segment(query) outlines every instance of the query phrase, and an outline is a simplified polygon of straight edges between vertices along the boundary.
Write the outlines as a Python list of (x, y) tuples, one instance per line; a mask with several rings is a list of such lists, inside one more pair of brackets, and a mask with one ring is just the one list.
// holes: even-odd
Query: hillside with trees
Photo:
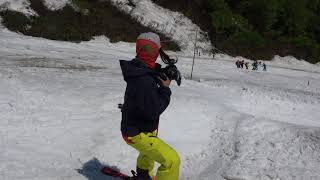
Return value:
[[(121, 41), (128, 42), (134, 42), (139, 34), (142, 32), (154, 31), (149, 27), (143, 26), (128, 14), (124, 13), (108, 1), (90, 0), (72, 0), (73, 5), (67, 4), (64, 8), (54, 11), (47, 8), (42, 0), (30, 0), (30, 8), (38, 14), (33, 16), (28, 16), (20, 12), (9, 10), (7, 9), (0, 11), (0, 15), (2, 18), (2, 24), (12, 31), (20, 32), (26, 35), (38, 37), (43, 37), (49, 39), (77, 42), (90, 40), (95, 36), (104, 35), (110, 39), (110, 42), (117, 42)], [(173, 41), (168, 41), (166, 44), (166, 48), (172, 50), (180, 50), (179, 45)], [(169, 39), (167, 35), (161, 32), (157, 32), (163, 40)]]
[[(299, 59), (304, 59), (309, 62), (316, 63), (320, 61), (320, 0), (204, 0), (151, 0), (155, 3), (165, 8), (182, 13), (189, 18), (196, 24), (201, 27), (202, 31), (208, 32), (210, 40), (214, 47), (232, 56), (242, 56), (252, 59), (262, 59), (267, 60), (272, 59), (275, 55), (286, 56), (293, 56)], [(42, 37), (50, 39), (72, 41), (78, 42), (92, 39), (93, 36), (105, 35), (112, 42), (124, 41), (133, 43), (140, 32), (153, 31), (149, 26), (144, 26), (129, 14), (124, 13), (116, 7), (112, 5), (111, 1), (89, 0), (70, 0), (75, 6), (68, 5), (61, 9), (53, 11), (48, 9), (44, 4), (42, 0), (30, 0), (30, 8), (36, 12), (39, 16), (27, 16), (22, 13), (6, 9), (4, 10), (0, 8), (0, 15), (2, 18), (2, 22), (8, 29), (28, 35)], [(168, 34), (162, 32), (158, 32), (164, 40), (168, 39), (167, 48), (173, 50), (180, 50), (179, 45), (175, 42), (169, 40)], [(127, 1), (134, 7), (136, 2), (132, 1)]]
[(172, 10), (181, 12), (191, 19), (203, 29), (209, 33), (212, 43), (215, 47), (235, 56), (239, 55), (254, 59), (271, 59), (275, 55), (285, 56), (290, 55), (300, 59), (304, 59), (312, 63), (316, 63), (320, 61), (320, 0), (297, 0), (293, 1), (289, 0), (224, 0), (177, 0), (173, 1), (167, 0), (152, 0), (157, 4)]

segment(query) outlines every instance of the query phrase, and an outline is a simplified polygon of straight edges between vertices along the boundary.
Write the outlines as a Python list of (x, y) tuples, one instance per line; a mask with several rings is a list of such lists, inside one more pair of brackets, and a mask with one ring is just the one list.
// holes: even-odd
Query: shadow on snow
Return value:
[(84, 163), (81, 169), (77, 169), (77, 172), (82, 175), (86, 177), (89, 180), (119, 180), (119, 178), (116, 178), (105, 175), (100, 172), (100, 170), (104, 167), (110, 167), (115, 170), (120, 171), (118, 167), (114, 166), (110, 166), (106, 164), (101, 163), (97, 158), (94, 158), (88, 161), (89, 162)]

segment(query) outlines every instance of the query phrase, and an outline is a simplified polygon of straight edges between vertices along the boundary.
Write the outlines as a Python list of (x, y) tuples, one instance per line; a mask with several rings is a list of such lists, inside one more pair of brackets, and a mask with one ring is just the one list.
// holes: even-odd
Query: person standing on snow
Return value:
[(249, 62), (245, 62), (245, 65), (246, 69), (249, 69)]
[(264, 62), (262, 66), (263, 66), (263, 71), (267, 71), (266, 64)]
[(240, 61), (238, 59), (235, 64), (236, 64), (237, 68), (240, 68)]
[(170, 102), (171, 91), (169, 87), (171, 82), (168, 78), (165, 80), (160, 79), (155, 70), (157, 60), (161, 46), (160, 38), (157, 34), (151, 32), (143, 33), (137, 38), (136, 45), (136, 58), (130, 61), (119, 60), (124, 79), (127, 83), (127, 85), (124, 99), (124, 103), (121, 109), (122, 113), (121, 130), (123, 138), (126, 142), (129, 145), (135, 149), (140, 153), (137, 159), (137, 180), (150, 180), (153, 175), (154, 162), (158, 162), (161, 166), (157, 169), (156, 178), (158, 180), (178, 180), (179, 178), (180, 159), (178, 153), (171, 147), (159, 138), (157, 136), (157, 132), (160, 114), (166, 109)]
[(253, 69), (251, 70), (258, 70), (258, 64), (257, 60), (254, 60), (253, 65), (252, 63)]

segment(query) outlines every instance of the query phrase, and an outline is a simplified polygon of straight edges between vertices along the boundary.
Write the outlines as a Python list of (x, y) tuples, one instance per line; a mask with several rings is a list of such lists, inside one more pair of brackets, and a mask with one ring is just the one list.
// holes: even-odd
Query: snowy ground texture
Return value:
[[(103, 180), (110, 179), (99, 174), (96, 169), (104, 164), (117, 167), (128, 174), (135, 166), (136, 151), (125, 144), (121, 138), (120, 129), (121, 114), (116, 105), (122, 102), (125, 86), (118, 63), (119, 58), (129, 60), (134, 57), (134, 44), (121, 43), (110, 44), (106, 38), (99, 37), (92, 41), (79, 44), (47, 40), (20, 35), (1, 28), (0, 33), (0, 169), (0, 180)], [(172, 102), (160, 119), (160, 137), (174, 147), (179, 153), (182, 160), (180, 180), (267, 180), (271, 179), (284, 180), (320, 180), (320, 67), (291, 59), (287, 62), (276, 61), (268, 63), (268, 72), (236, 69), (234, 63), (235, 59), (227, 56), (218, 56), (214, 59), (206, 57), (196, 59), (193, 80), (189, 80), (192, 61), (191, 58), (178, 53), (180, 59), (178, 66), (185, 78), (181, 87), (172, 84)], [(290, 69), (293, 63), (296, 69)]]
[[(218, 54), (214, 59), (210, 57), (197, 57), (192, 81), (190, 75), (192, 61), (191, 54), (195, 25), (180, 14), (168, 11), (153, 4), (149, 0), (133, 1), (135, 8), (126, 0), (111, 0), (121, 9), (137, 18), (142, 23), (168, 33), (172, 38), (185, 45), (184, 53), (176, 53), (180, 60), (178, 66), (185, 78), (181, 87), (172, 84), (172, 102), (160, 119), (160, 137), (174, 147), (179, 153), (182, 160), (180, 180), (320, 180), (320, 65), (312, 65), (304, 61), (298, 61), (290, 57), (275, 57), (273, 61), (268, 63), (268, 72), (236, 69), (234, 63), (237, 58)], [(122, 101), (126, 83), (122, 80), (118, 59), (131, 60), (135, 55), (134, 44), (122, 43), (112, 44), (104, 37), (98, 37), (92, 41), (77, 44), (29, 37), (11, 32), (0, 26), (0, 180), (113, 180), (98, 173), (97, 169), (104, 164), (117, 167), (128, 174), (134, 168), (137, 152), (125, 144), (121, 137), (120, 130), (121, 115), (116, 105)], [(29, 9), (29, 0), (0, 0), (1, 8), (8, 8), (31, 15), (36, 13)], [(44, 0), (49, 9), (58, 9), (71, 2), (67, 0)], [(202, 36), (201, 48), (205, 50), (211, 44)], [(149, 17), (141, 20), (141, 16)]]

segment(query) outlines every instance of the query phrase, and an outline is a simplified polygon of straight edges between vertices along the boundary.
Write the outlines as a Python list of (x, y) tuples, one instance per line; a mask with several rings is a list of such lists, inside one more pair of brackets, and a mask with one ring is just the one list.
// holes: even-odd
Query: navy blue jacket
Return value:
[(141, 132), (152, 132), (158, 128), (160, 114), (166, 109), (170, 102), (171, 91), (169, 87), (162, 86), (161, 82), (159, 81), (158, 76), (156, 72), (149, 68), (140, 60), (136, 58), (131, 61), (120, 60), (120, 64), (122, 71), (124, 79), (127, 83), (126, 91), (125, 92), (124, 103), (122, 107), (122, 113), (121, 130), (123, 135), (128, 136), (133, 136), (137, 135)]

